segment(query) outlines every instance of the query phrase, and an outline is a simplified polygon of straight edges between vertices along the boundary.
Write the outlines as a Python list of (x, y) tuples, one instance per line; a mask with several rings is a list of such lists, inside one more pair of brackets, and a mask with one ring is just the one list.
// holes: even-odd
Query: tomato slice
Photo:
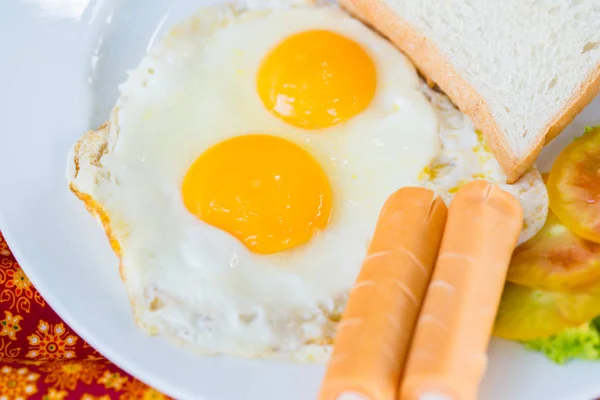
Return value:
[(507, 283), (504, 290), (493, 332), (494, 336), (512, 340), (524, 340), (542, 339), (555, 335), (567, 328), (578, 326), (592, 319), (600, 314), (600, 296), (593, 292), (562, 292), (534, 289), (519, 285)]
[(562, 291), (576, 289), (595, 284), (600, 281), (600, 244), (580, 238), (570, 231), (553, 213), (549, 211), (545, 224), (535, 236), (517, 248), (513, 254), (507, 277), (508, 281), (514, 283), (538, 289)]
[(590, 241), (600, 243), (600, 127), (587, 132), (584, 136), (577, 139), (562, 151), (554, 163), (549, 175), (547, 184), (550, 204), (550, 208), (567, 227), (576, 234)]

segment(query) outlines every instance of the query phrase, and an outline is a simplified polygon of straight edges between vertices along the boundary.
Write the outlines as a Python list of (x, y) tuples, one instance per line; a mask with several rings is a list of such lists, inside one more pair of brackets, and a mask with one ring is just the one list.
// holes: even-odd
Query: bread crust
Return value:
[(600, 63), (596, 69), (581, 85), (577, 90), (574, 95), (569, 101), (566, 106), (551, 122), (547, 131), (545, 143), (549, 143), (560, 134), (569, 123), (593, 100), (600, 91)]
[(575, 93), (566, 106), (540, 133), (534, 145), (525, 157), (519, 158), (511, 152), (508, 142), (493, 117), (490, 109), (486, 102), (469, 83), (465, 81), (436, 45), (414, 27), (399, 16), (382, 0), (339, 0), (340, 5), (356, 17), (371, 26), (388, 38), (411, 59), (419, 71), (429, 81), (434, 81), (450, 98), (461, 111), (466, 114), (483, 133), (496, 158), (506, 174), (508, 183), (513, 183), (525, 174), (535, 162), (543, 146), (556, 137), (595, 96), (600, 90), (600, 65)]

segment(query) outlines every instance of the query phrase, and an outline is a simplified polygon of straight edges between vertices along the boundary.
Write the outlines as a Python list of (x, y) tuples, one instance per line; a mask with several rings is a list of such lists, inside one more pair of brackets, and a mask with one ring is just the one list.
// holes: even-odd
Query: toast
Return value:
[(416, 0), (339, 0), (342, 6), (387, 37), (414, 62), (421, 73), (441, 88), (451, 99), (482, 131), (511, 183), (517, 180), (532, 166), (543, 146), (557, 136), (566, 126), (600, 91), (600, 2), (593, 0), (546, 1), (542, 0), (512, 0), (500, 1), (446, 0), (427, 2)]

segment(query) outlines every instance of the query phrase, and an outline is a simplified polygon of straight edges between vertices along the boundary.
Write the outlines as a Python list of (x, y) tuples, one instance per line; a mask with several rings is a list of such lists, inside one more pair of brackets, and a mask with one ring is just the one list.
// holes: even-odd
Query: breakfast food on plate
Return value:
[(549, 211), (545, 225), (535, 236), (517, 248), (513, 254), (507, 277), (508, 281), (537, 289), (562, 291), (588, 287), (595, 282), (600, 282), (600, 244), (586, 240), (576, 235), (556, 217), (553, 212)]
[(464, 186), (454, 198), (449, 208), (448, 217), (435, 267), (423, 306), (417, 322), (400, 390), (402, 399), (415, 400), (426, 398), (475, 399), (479, 385), (487, 365), (486, 353), (511, 256), (521, 231), (522, 208), (514, 196), (485, 181), (475, 181)]
[(341, 4), (353, 13), (378, 29), (410, 57), (422, 73), (441, 87), (461, 110), (471, 117), (482, 130), (496, 157), (506, 172), (510, 181), (514, 181), (525, 173), (535, 161), (543, 145), (559, 134), (564, 128), (600, 90), (600, 4), (595, 0), (535, 1), (512, 0), (491, 2), (487, 1), (465, 0), (444, 2), (413, 0), (340, 0)]
[(171, 29), (130, 74), (106, 125), (88, 133), (76, 143), (69, 157), (69, 186), (100, 221), (116, 254), (137, 322), (147, 333), (169, 336), (203, 354), (229, 354), (254, 357), (279, 356), (301, 360), (327, 361), (338, 321), (366, 253), (381, 208), (390, 194), (404, 186), (425, 186), (447, 201), (469, 181), (484, 178), (516, 196), (523, 209), (523, 230), (518, 241), (525, 242), (543, 226), (547, 210), (547, 191), (535, 167), (511, 185), (483, 138), (445, 96), (426, 86), (406, 57), (390, 43), (334, 5), (264, 2), (212, 5)]
[(547, 338), (557, 334), (567, 328), (578, 327), (600, 315), (600, 297), (597, 292), (578, 291), (568, 292), (551, 291), (527, 287), (510, 283), (506, 283), (494, 330), (494, 335), (507, 339), (524, 341)]
[(600, 361), (600, 318), (596, 317), (595, 319), (576, 327), (569, 327), (557, 334), (543, 339), (536, 339), (525, 342), (525, 347), (530, 350), (538, 351), (543, 353), (551, 360), (557, 363), (562, 364), (572, 359), (576, 359)]
[(590, 241), (600, 243), (600, 178), (599, 174), (600, 156), (600, 128), (595, 128), (587, 132), (563, 150), (555, 161), (548, 177), (548, 185), (550, 204), (553, 212), (577, 235)]
[(320, 400), (337, 400), (342, 395), (359, 394), (370, 400), (394, 399), (410, 343), (412, 333), (436, 259), (448, 213), (445, 203), (431, 191), (421, 188), (410, 187), (401, 189), (392, 194), (383, 207), (365, 259), (349, 298), (336, 335), (334, 348), (320, 392)]
[(598, 261), (600, 253), (600, 244), (577, 236), (576, 232), (592, 232), (597, 213), (589, 209), (595, 205), (599, 191), (595, 190), (600, 182), (596, 167), (600, 159), (599, 128), (587, 128), (584, 135), (565, 148), (555, 162), (549, 175), (544, 176), (548, 181), (552, 207), (564, 217), (560, 218), (550, 211), (545, 225), (536, 235), (515, 250), (507, 277), (508, 282), (503, 295), (494, 330), (496, 336), (524, 342), (527, 348), (543, 352), (554, 361), (562, 363), (572, 358), (579, 358), (600, 360), (600, 324), (597, 317), (600, 313), (600, 279)]

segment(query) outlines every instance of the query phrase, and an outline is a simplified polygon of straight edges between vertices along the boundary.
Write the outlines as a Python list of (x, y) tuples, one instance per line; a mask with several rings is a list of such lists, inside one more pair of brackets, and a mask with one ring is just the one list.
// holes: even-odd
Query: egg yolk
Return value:
[(347, 120), (358, 114), (368, 106), (374, 95), (376, 87), (376, 70), (373, 60), (359, 44), (339, 34), (325, 30), (312, 30), (296, 34), (286, 39), (275, 47), (262, 62), (257, 75), (257, 90), (266, 108), (287, 122), (295, 126), (308, 129), (325, 128)]
[(235, 236), (255, 253), (268, 254), (292, 248), (308, 242), (316, 232), (325, 228), (329, 221), (331, 211), (332, 197), (330, 185), (324, 172), (314, 158), (300, 147), (286, 140), (269, 135), (254, 134), (231, 138), (219, 143), (205, 151), (192, 165), (183, 180), (182, 195), (186, 208), (200, 219)]

